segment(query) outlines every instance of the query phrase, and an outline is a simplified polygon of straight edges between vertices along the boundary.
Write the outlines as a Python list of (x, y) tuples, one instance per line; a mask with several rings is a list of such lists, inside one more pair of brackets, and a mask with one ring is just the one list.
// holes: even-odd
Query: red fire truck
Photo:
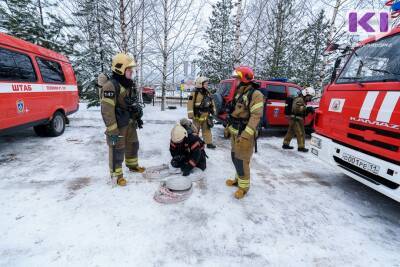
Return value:
[(64, 132), (65, 126), (68, 122), (67, 115), (71, 114), (77, 111), (79, 107), (78, 100), (78, 93), (76, 79), (71, 64), (68, 59), (64, 56), (47, 49), (2, 33), (0, 33), (0, 134), (5, 134), (22, 128), (34, 126), (35, 132), (40, 136), (59, 136)]
[(353, 49), (345, 49), (342, 56), (337, 59), (335, 66), (340, 66), (341, 58), (347, 58), (343, 68), (334, 71), (330, 84), (326, 87), (320, 102), (320, 106), (316, 113), (315, 124), (316, 133), (312, 135), (311, 143), (312, 147), (311, 152), (320, 159), (337, 167), (344, 173), (358, 181), (400, 202), (400, 70), (400, 28), (398, 27), (387, 34), (366, 39), (360, 43)]
[[(264, 128), (274, 127), (272, 128), (288, 127), (288, 117), (284, 114), (286, 100), (289, 96), (294, 97), (299, 95), (302, 88), (300, 86), (293, 83), (289, 83), (286, 79), (274, 79), (272, 80), (256, 80), (255, 82), (260, 85), (260, 90), (264, 95), (266, 100), (264, 110), (264, 112), (261, 123)], [(239, 82), (235, 79), (228, 79), (220, 82), (218, 90), (214, 95), (214, 99), (216, 103), (218, 115), (214, 118), (225, 125), (227, 119), (226, 106), (233, 101), (234, 95)], [(307, 131), (311, 132), (313, 127), (314, 114), (309, 114), (305, 119), (305, 124)], [(318, 108), (318, 102), (307, 103), (309, 106), (313, 106), (314, 108)]]

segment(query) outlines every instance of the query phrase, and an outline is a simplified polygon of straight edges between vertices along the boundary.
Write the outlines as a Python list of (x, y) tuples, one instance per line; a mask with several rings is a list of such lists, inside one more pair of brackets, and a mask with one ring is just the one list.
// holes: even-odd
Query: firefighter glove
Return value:
[(192, 166), (190, 164), (186, 163), (181, 167), (181, 169), (183, 176), (186, 176), (190, 175), (191, 169), (192, 171)]
[(138, 128), (141, 129), (143, 128), (143, 124), (144, 124), (143, 120), (139, 119), (137, 121)]
[(109, 137), (112, 145), (113, 145), (113, 146), (117, 144), (115, 143), (117, 143), (119, 139), (119, 135), (110, 135)]

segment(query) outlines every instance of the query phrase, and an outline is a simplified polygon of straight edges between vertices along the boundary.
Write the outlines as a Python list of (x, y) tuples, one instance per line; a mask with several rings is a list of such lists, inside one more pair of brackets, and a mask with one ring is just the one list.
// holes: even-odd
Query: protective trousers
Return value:
[(203, 120), (199, 120), (195, 118), (194, 120), (193, 118), (193, 123), (198, 130), (200, 136), (200, 131), (202, 132), (202, 136), (205, 143), (208, 144), (212, 144), (212, 134), (211, 130), (208, 125), (207, 120), (208, 119)]
[(250, 161), (253, 153), (254, 147), (254, 138), (248, 139), (240, 138), (236, 135), (232, 134), (231, 137), (231, 148), (232, 146), (231, 153), (232, 161), (235, 167), (236, 171), (236, 176), (235, 180), (238, 182), (238, 186), (248, 192), (250, 185)]
[[(122, 164), (125, 157), (125, 165), (129, 168), (134, 168), (138, 166), (138, 155), (139, 145), (136, 127), (136, 125), (134, 122), (130, 121), (127, 127), (119, 128), (120, 136), (115, 146), (115, 150), (113, 154), (113, 147), (110, 139), (107, 135), (107, 143), (109, 147), (109, 164), (110, 172), (112, 177), (123, 177)], [(115, 159), (115, 170), (113, 173), (113, 162)], [(115, 158), (112, 157), (114, 153)]]
[(283, 144), (288, 145), (290, 145), (290, 143), (294, 135), (296, 135), (298, 146), (298, 148), (304, 148), (305, 146), (305, 135), (304, 122), (303, 118), (295, 117), (291, 117), (289, 121), (289, 125), (287, 133), (284, 139), (284, 140)]

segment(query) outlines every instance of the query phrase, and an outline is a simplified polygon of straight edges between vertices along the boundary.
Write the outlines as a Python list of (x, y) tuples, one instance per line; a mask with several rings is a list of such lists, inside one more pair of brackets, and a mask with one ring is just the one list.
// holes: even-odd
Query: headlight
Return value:
[(312, 136), (310, 143), (311, 145), (316, 147), (320, 149), (321, 149), (321, 145), (322, 141), (321, 139), (314, 136)]

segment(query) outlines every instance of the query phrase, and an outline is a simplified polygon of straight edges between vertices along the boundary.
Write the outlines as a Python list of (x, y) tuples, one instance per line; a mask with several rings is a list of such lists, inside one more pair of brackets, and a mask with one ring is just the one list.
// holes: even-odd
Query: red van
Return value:
[(355, 49), (344, 49), (343, 55), (338, 58), (334, 67), (340, 66), (342, 59), (348, 58), (343, 68), (333, 73), (331, 82), (325, 90), (321, 99), (319, 108), (316, 113), (315, 126), (316, 133), (313, 134), (311, 141), (312, 147), (311, 152), (317, 157), (326, 162), (335, 166), (345, 174), (366, 185), (400, 202), (400, 27), (397, 27), (387, 34), (369, 38), (358, 44)]
[(155, 90), (153, 88), (149, 87), (143, 87), (142, 90), (142, 94), (144, 103), (146, 103), (148, 104), (153, 102), (153, 98), (155, 97)]
[(2, 33), (0, 33), (0, 134), (6, 134), (19, 129), (33, 126), (36, 133), (40, 136), (58, 136), (64, 133), (66, 123), (68, 123), (67, 116), (77, 111), (79, 107), (78, 100), (78, 92), (76, 78), (70, 62), (67, 57), (44, 48)]
[[(283, 79), (277, 79), (273, 80), (255, 80), (256, 83), (260, 84), (260, 91), (264, 94), (266, 101), (264, 107), (264, 113), (261, 124), (264, 128), (268, 128), (272, 127), (277, 128), (283, 128), (288, 126), (288, 117), (284, 114), (286, 99), (290, 96), (294, 97), (299, 95), (302, 87), (293, 83), (290, 83)], [(227, 116), (226, 109), (227, 105), (233, 101), (234, 95), (239, 82), (235, 79), (228, 79), (220, 82), (219, 87), (214, 95), (214, 98), (217, 108), (218, 115), (214, 118), (225, 125), (227, 121)], [(312, 132), (314, 118), (314, 114), (309, 114), (305, 119), (305, 125), (308, 132)], [(308, 103), (309, 106), (313, 106), (314, 108), (318, 108), (318, 103)]]

